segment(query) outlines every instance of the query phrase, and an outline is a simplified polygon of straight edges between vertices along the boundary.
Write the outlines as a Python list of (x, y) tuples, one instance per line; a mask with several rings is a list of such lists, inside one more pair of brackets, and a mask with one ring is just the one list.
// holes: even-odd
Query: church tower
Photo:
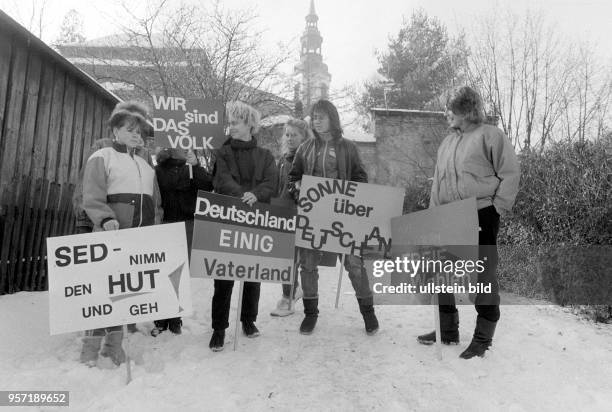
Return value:
[(300, 62), (295, 66), (295, 74), (298, 80), (298, 85), (296, 85), (296, 95), (301, 97), (301, 102), (305, 110), (308, 110), (313, 103), (322, 98), (328, 98), (329, 87), (331, 80), (327, 65), (323, 63), (321, 50), (321, 46), (323, 39), (317, 27), (318, 17), (315, 11), (314, 0), (311, 0), (309, 13), (306, 17), (306, 26), (303, 34), (301, 40)]

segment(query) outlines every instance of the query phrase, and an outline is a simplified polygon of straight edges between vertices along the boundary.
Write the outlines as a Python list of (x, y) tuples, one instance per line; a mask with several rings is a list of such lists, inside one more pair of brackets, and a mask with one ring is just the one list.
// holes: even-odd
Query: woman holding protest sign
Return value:
[[(194, 214), (198, 190), (212, 191), (212, 178), (203, 167), (201, 167), (193, 150), (167, 148), (160, 151), (157, 156), (157, 164), (155, 168), (156, 175), (161, 195), (162, 206), (164, 211), (163, 223), (185, 222), (188, 247), (188, 253), (191, 253), (191, 246), (194, 223)], [(166, 330), (170, 330), (173, 334), (181, 334), (182, 322), (181, 317), (168, 319), (156, 320), (155, 325), (151, 332), (151, 336), (156, 336)]]
[[(162, 214), (154, 170), (148, 162), (137, 154), (143, 146), (142, 132), (150, 127), (144, 114), (148, 112), (145, 105), (132, 102), (128, 108), (125, 103), (119, 103), (110, 115), (109, 123), (113, 136), (112, 145), (96, 151), (88, 158), (83, 177), (83, 208), (93, 225), (93, 230), (113, 230), (150, 225), (160, 223)], [(97, 362), (103, 367), (118, 365), (125, 361), (125, 354), (122, 348), (123, 331), (120, 326), (106, 329), (106, 341), (101, 352), (103, 362)], [(99, 349), (102, 336), (93, 335), (87, 343), (89, 356), (97, 357), (96, 344)]]
[[(296, 199), (299, 194), (300, 183), (303, 175), (308, 175), (367, 183), (367, 174), (363, 167), (357, 147), (350, 141), (343, 138), (341, 125), (337, 109), (332, 103), (326, 100), (320, 100), (313, 105), (311, 112), (311, 119), (313, 126), (314, 136), (301, 144), (296, 153), (291, 172), (289, 174), (290, 190)], [(311, 334), (316, 326), (318, 314), (318, 266), (324, 257), (321, 252), (308, 249), (300, 249), (300, 260), (304, 310), (305, 317), (300, 326), (300, 334)], [(366, 333), (373, 336), (378, 330), (379, 326), (373, 306), (373, 298), (364, 266), (361, 258), (353, 255), (345, 255), (345, 266), (357, 297), (359, 308), (364, 320)]]
[[(437, 206), (472, 197), (477, 197), (479, 232), (479, 258), (485, 262), (485, 270), (479, 275), (478, 282), (491, 285), (491, 293), (479, 293), (476, 297), (475, 306), (478, 314), (474, 333), (470, 346), (459, 356), (467, 360), (475, 356), (482, 357), (491, 345), (497, 322), (500, 316), (499, 305), (499, 289), (496, 272), (497, 260), (497, 251), (496, 244), (499, 227), (500, 215), (510, 211), (518, 191), (520, 171), (516, 155), (510, 142), (501, 129), (484, 123), (485, 117), (482, 100), (478, 93), (470, 87), (465, 86), (453, 90), (447, 101), (447, 117), (453, 132), (445, 138), (439, 147), (431, 192), (430, 207)], [(459, 344), (459, 319), (453, 294), (439, 295), (440, 326), (442, 344)], [(423, 344), (433, 344), (436, 340), (435, 331), (418, 337), (418, 341)]]
[[(281, 199), (289, 202), (293, 208), (295, 206), (294, 200), (289, 191), (288, 175), (291, 169), (295, 154), (300, 144), (308, 138), (312, 137), (312, 132), (307, 122), (299, 119), (291, 118), (285, 123), (284, 133), (281, 139), (281, 157), (278, 163), (278, 173), (279, 177), (276, 196)], [(291, 285), (283, 284), (282, 289), (283, 294), (275, 309), (271, 311), (271, 315), (281, 317), (288, 316), (294, 313), (294, 305), (296, 300), (300, 298), (302, 294), (299, 288), (299, 282), (296, 275), (293, 287)], [(293, 289), (293, 303), (290, 298)]]
[[(257, 146), (257, 142), (253, 135), (259, 130), (260, 113), (250, 106), (240, 101), (228, 102), (226, 110), (229, 127), (230, 137), (216, 153), (216, 164), (213, 182), (216, 193), (237, 197), (251, 207), (257, 202), (268, 203), (275, 192), (278, 177), (273, 155), (269, 150)], [(212, 321), (213, 333), (209, 345), (212, 351), (220, 351), (224, 348), (225, 329), (229, 326), (228, 322), (233, 281), (215, 279), (212, 303)], [(257, 317), (260, 292), (260, 282), (245, 282), (240, 317), (243, 331), (247, 337), (252, 338), (259, 336), (259, 331), (254, 323)]]

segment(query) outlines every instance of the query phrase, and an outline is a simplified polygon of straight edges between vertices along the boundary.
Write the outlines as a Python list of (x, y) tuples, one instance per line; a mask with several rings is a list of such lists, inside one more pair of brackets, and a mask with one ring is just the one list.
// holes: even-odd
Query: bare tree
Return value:
[(47, 10), (48, 0), (0, 0), (0, 9), (4, 10), (22, 25), (39, 38), (44, 40), (43, 38), (48, 21)]
[(556, 139), (583, 139), (601, 136), (609, 119), (606, 111), (610, 104), (610, 66), (602, 64), (591, 45), (576, 46), (561, 36), (556, 26), (547, 21), (544, 14), (529, 11), (521, 16), (511, 12), (495, 10), (480, 21), (479, 29), (473, 33), (472, 50), (469, 61), (469, 81), (480, 89), (491, 112), (499, 116), (501, 127), (517, 148), (543, 148), (547, 142)]
[(129, 84), (149, 96), (154, 94), (177, 95), (188, 97), (218, 98), (224, 102), (236, 99), (244, 100), (260, 108), (285, 107), (288, 111), (292, 110), (292, 85), (287, 78), (280, 73), (279, 67), (291, 57), (291, 50), (282, 43), (272, 52), (265, 50), (261, 47), (261, 32), (255, 29), (256, 14), (250, 9), (233, 10), (224, 8), (219, 1), (196, 6), (162, 0), (149, 4), (144, 13), (138, 14), (124, 3), (123, 10), (130, 23), (119, 27), (122, 35), (117, 37), (115, 47), (125, 50), (124, 55), (120, 56), (121, 64), (128, 70), (108, 70), (113, 64), (117, 66), (117, 56), (102, 58), (109, 67), (97, 68), (96, 78), (102, 81), (114, 81)]

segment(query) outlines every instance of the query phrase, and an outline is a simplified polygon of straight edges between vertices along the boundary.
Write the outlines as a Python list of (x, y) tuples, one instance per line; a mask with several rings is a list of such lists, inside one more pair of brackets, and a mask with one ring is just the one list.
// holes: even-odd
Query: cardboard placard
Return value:
[(293, 210), (257, 202), (253, 207), (249, 207), (238, 198), (200, 191), (198, 197), (196, 206), (191, 258), (191, 276), (212, 279), (248, 281), (292, 284), (295, 239), (295, 227), (296, 217)]
[(47, 238), (47, 252), (49, 279), (50, 330), (52, 335), (57, 334), (188, 315), (192, 310), (186, 236), (184, 223), (169, 224), (58, 237)]

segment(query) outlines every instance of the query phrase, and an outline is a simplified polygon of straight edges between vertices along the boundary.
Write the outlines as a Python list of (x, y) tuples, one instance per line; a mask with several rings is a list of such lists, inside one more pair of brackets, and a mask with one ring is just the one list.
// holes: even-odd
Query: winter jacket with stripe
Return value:
[(154, 169), (143, 159), (139, 156), (134, 154), (134, 150), (114, 141), (112, 146), (101, 149), (92, 154), (88, 160), (85, 168), (83, 180), (83, 207), (89, 217), (94, 224), (94, 230), (101, 230), (102, 225), (107, 221), (114, 219), (118, 221), (120, 229), (144, 226), (161, 223), (162, 213), (160, 198), (155, 194), (159, 193)]

